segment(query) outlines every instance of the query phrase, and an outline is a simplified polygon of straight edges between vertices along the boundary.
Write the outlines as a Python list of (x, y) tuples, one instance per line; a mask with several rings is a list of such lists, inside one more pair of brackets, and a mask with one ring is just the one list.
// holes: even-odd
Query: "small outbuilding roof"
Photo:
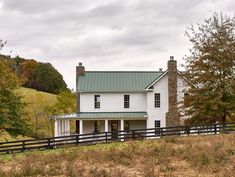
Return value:
[(131, 119), (135, 120), (140, 119), (138, 120), (143, 120), (147, 119), (147, 112), (79, 112), (81, 113), (76, 113), (60, 115), (53, 116), (54, 119), (82, 119), (86, 120), (97, 119), (121, 119), (119, 118), (126, 119), (131, 120)]

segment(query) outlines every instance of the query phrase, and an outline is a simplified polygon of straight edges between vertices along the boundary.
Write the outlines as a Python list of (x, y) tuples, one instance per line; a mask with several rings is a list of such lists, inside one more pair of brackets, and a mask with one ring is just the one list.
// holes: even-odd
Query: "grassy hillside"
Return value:
[(40, 137), (50, 136), (52, 135), (52, 131), (51, 130), (52, 126), (50, 121), (47, 116), (46, 110), (49, 106), (53, 106), (56, 103), (57, 99), (57, 95), (52, 94), (35, 90), (33, 89), (26, 88), (22, 88), (18, 90), (21, 94), (23, 97), (23, 101), (27, 103), (25, 110), (30, 121), (34, 128), (35, 133)]
[[(32, 126), (34, 131), (35, 131), (36, 127), (36, 117), (37, 119), (37, 131), (40, 137), (41, 136), (50, 136), (52, 135), (50, 122), (49, 121), (45, 116), (45, 111), (46, 107), (51, 106), (55, 104), (57, 100), (57, 95), (52, 94), (35, 90), (33, 89), (27, 88), (23, 88), (23, 87), (17, 90), (17, 92), (21, 94), (23, 98), (23, 100), (27, 105), (25, 109), (26, 115), (29, 121)], [(13, 137), (8, 134), (9, 133), (3, 132), (5, 133), (1, 133), (0, 140), (1, 141), (7, 141), (18, 140), (27, 139), (31, 137), (25, 137), (21, 136)]]
[(0, 156), (0, 176), (80, 176), (78, 177), (87, 176), (103, 177), (107, 176), (120, 177), (144, 176), (148, 177), (157, 176), (183, 176), (187, 177), (194, 176), (227, 177), (234, 176), (235, 168), (235, 135), (213, 135), (209, 136), (175, 137), (164, 138), (155, 140), (132, 141), (121, 143), (114, 143), (89, 146), (77, 147), (62, 149), (43, 151), (36, 151), (13, 155), (8, 155)]
[(56, 101), (56, 97), (57, 95), (44, 92), (35, 90), (36, 89), (25, 88), (23, 87), (19, 89), (19, 92), (24, 96), (24, 100), (29, 103), (38, 98), (38, 96), (40, 96), (44, 103), (48, 105), (51, 105), (55, 103)]

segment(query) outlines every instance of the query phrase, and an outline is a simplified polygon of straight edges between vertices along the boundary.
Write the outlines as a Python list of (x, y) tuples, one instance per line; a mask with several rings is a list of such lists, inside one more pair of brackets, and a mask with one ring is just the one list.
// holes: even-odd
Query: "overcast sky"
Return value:
[(182, 58), (189, 53), (190, 44), (186, 36), (184, 36), (186, 28), (195, 23), (200, 23), (214, 12), (222, 12), (228, 14), (234, 15), (235, 9), (235, 0), (92, 0), (0, 0), (0, 39), (8, 41), (7, 45), (1, 52), (5, 54), (33, 59), (39, 61), (52, 63), (57, 70), (62, 74), (69, 88), (75, 88), (75, 67), (79, 62), (83, 62), (87, 70), (157, 70), (160, 68), (166, 69), (166, 62), (172, 54), (178, 62), (178, 64), (183, 63)]

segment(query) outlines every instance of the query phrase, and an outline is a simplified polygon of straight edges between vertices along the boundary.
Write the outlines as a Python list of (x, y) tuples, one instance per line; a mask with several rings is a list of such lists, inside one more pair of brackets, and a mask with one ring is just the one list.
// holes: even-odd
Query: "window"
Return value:
[(160, 108), (160, 93), (155, 93), (154, 98), (154, 104), (155, 108)]
[(100, 121), (94, 121), (94, 133), (99, 133), (100, 131)]
[(100, 95), (95, 95), (94, 98), (94, 105), (95, 109), (99, 109), (100, 107)]
[(130, 120), (125, 120), (124, 123), (124, 129), (125, 131), (129, 131), (130, 129)]
[(161, 124), (160, 120), (155, 120), (154, 124), (155, 122), (155, 129), (156, 127), (155, 131), (155, 135), (160, 135), (160, 129), (157, 129), (161, 127), (161, 125), (159, 124)]
[(124, 108), (130, 108), (130, 95), (124, 95)]

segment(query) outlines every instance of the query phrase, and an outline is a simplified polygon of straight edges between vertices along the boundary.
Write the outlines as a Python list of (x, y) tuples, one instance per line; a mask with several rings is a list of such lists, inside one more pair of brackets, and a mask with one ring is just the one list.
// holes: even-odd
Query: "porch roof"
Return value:
[(53, 116), (54, 119), (85, 119), (83, 120), (90, 119), (126, 119), (131, 120), (129, 119), (136, 120), (143, 120), (147, 119), (147, 112), (78, 112), (80, 113), (76, 113), (60, 115)]

